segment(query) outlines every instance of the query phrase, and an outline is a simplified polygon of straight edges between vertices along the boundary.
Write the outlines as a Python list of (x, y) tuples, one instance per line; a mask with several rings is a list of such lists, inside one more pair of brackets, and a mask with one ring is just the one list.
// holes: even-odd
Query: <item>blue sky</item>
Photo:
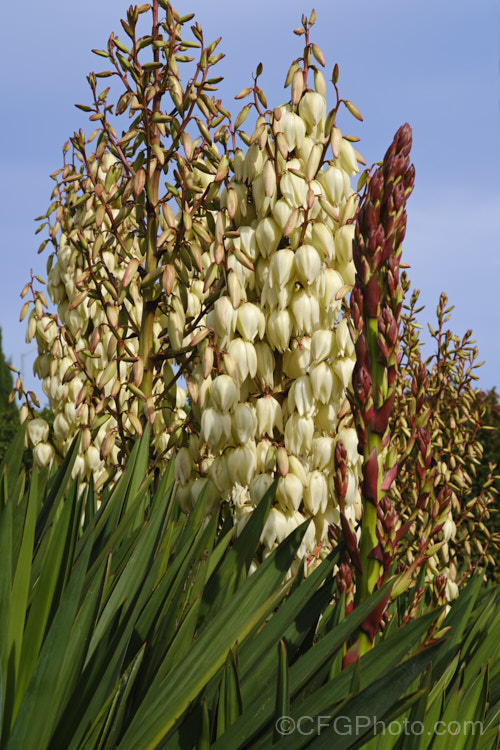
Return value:
[[(499, 64), (500, 44), (500, 7), (498, 0), (410, 1), (392, 0), (336, 2), (319, 0), (314, 4), (318, 17), (312, 39), (323, 49), (329, 75), (336, 61), (340, 65), (340, 94), (356, 103), (365, 120), (360, 124), (346, 114), (340, 128), (362, 138), (357, 147), (369, 164), (381, 159), (399, 125), (409, 121), (414, 133), (413, 159), (416, 169), (416, 185), (408, 207), (408, 231), (403, 253), (414, 288), (420, 288), (426, 308), (420, 320), (432, 322), (441, 290), (446, 292), (455, 308), (450, 327), (459, 334), (472, 327), (484, 365), (479, 372), (481, 387), (500, 386), (500, 255), (498, 223), (500, 214)], [(19, 324), (20, 292), (32, 268), (45, 277), (45, 255), (37, 256), (34, 217), (45, 212), (53, 185), (48, 175), (60, 166), (62, 144), (78, 128), (87, 126), (86, 116), (72, 105), (88, 101), (87, 73), (101, 69), (104, 61), (91, 54), (91, 48), (104, 47), (111, 31), (123, 34), (119, 22), (129, 4), (120, 0), (85, 0), (82, 4), (61, 0), (27, 1), (22, 4), (6, 4), (0, 38), (2, 118), (0, 124), (0, 214), (2, 225), (0, 313), (4, 352), (16, 367), (23, 367), (26, 383), (40, 391), (31, 375), (32, 347), (24, 344), (24, 324)], [(219, 68), (225, 79), (219, 90), (226, 108), (237, 111), (233, 96), (248, 83), (259, 61), (265, 66), (261, 81), (271, 106), (284, 103), (283, 81), (291, 61), (300, 54), (300, 41), (292, 32), (312, 6), (296, 0), (255, 0), (251, 2), (183, 0), (174, 5), (182, 13), (195, 12), (208, 40), (223, 36), (219, 49), (227, 54)]]

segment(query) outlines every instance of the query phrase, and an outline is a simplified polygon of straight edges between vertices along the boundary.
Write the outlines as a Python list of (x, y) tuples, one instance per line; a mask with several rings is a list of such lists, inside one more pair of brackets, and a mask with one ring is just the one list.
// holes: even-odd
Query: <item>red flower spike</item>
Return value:
[(343, 537), (350, 557), (353, 564), (360, 574), (362, 571), (362, 567), (357, 546), (357, 538), (352, 530), (348, 521), (343, 513), (340, 513), (340, 517)]
[(368, 636), (372, 643), (380, 625), (390, 597), (390, 592), (388, 592), (381, 601), (374, 609), (362, 624), (361, 628)]

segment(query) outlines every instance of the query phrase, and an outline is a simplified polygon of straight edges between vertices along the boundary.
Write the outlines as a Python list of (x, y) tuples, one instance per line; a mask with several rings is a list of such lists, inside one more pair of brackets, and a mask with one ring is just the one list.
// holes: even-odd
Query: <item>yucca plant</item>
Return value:
[[(147, 466), (149, 434), (134, 446), (126, 472), (104, 494), (99, 509), (91, 486), (82, 493), (71, 475), (78, 448), (76, 442), (58, 472), (34, 471), (28, 481), (19, 471), (23, 434), (21, 430), (2, 465), (0, 492), (1, 609), (2, 748), (38, 748), (235, 748), (328, 746), (339, 727), (336, 717), (354, 724), (361, 713), (370, 719), (359, 733), (336, 737), (340, 747), (354, 747), (382, 729), (376, 723), (414, 715), (484, 715), (487, 695), (486, 648), (493, 661), (497, 655), (484, 637), (486, 631), (499, 643), (497, 591), (480, 595), (478, 578), (454, 605), (446, 621), (453, 627), (447, 641), (433, 631), (439, 607), (410, 620), (404, 614), (405, 600), (374, 648), (357, 663), (342, 671), (344, 645), (388, 593), (390, 582), (346, 617), (343, 603), (332, 604), (337, 582), (333, 572), (341, 551), (339, 546), (308, 578), (288, 576), (305, 528), (295, 530), (252, 575), (246, 576), (272, 503), (274, 487), (266, 494), (237, 540), (232, 525), (220, 526), (217, 512), (206, 518), (203, 493), (188, 519), (175, 503), (172, 466), (164, 473), (155, 491)], [(500, 693), (496, 660), (489, 669), (491, 709), (485, 713), (490, 737), (497, 731), (496, 706)], [(479, 686), (480, 708), (473, 711), (469, 686)], [(473, 620), (472, 609), (486, 603), (480, 619)], [(312, 731), (328, 715), (328, 726)]]

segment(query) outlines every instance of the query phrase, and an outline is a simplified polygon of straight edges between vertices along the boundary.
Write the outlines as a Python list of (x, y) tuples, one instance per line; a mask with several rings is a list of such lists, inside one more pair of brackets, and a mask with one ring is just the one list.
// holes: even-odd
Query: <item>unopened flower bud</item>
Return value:
[(275, 195), (276, 189), (276, 175), (274, 163), (268, 159), (265, 163), (262, 175), (263, 179), (263, 185), (266, 196), (271, 197)]
[(326, 98), (326, 84), (325, 79), (322, 73), (318, 68), (314, 72), (314, 86), (316, 91), (322, 98)]
[(288, 455), (286, 449), (282, 446), (280, 446), (277, 451), (277, 459), (276, 459), (278, 471), (282, 477), (286, 477), (288, 473), (289, 467), (289, 462)]

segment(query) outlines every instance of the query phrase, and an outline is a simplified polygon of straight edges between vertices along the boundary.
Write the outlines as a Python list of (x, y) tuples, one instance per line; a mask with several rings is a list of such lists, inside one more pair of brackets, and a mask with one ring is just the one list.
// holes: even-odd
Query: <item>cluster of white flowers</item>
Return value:
[[(190, 429), (184, 431), (186, 391), (176, 385), (171, 361), (166, 361), (154, 383), (150, 421), (156, 453), (165, 460), (175, 453), (175, 470), (180, 483), (178, 498), (183, 509), (189, 512), (207, 481), (212, 508), (222, 500), (231, 502), (238, 532), (275, 477), (279, 477), (276, 500), (261, 538), (265, 556), (306, 518), (312, 520), (299, 553), (312, 566), (328, 549), (328, 527), (340, 522), (332, 475), (335, 441), (341, 439), (347, 450), (349, 478), (345, 514), (353, 521), (359, 499), (360, 460), (355, 429), (338, 423), (354, 364), (354, 349), (346, 320), (341, 317), (342, 301), (354, 282), (352, 243), (357, 199), (349, 180), (358, 170), (357, 153), (336, 127), (327, 126), (323, 78), (315, 75), (316, 91), (305, 90), (297, 106), (286, 105), (259, 119), (247, 153), (237, 150), (232, 159), (232, 177), (222, 192), (220, 210), (183, 228), (185, 238), (200, 261), (180, 274), (167, 269), (167, 304), (159, 308), (153, 327), (157, 350), (165, 331), (174, 350), (190, 345), (194, 331), (186, 336), (187, 321), (198, 319), (198, 333), (209, 333), (197, 346), (199, 357), (189, 376), (192, 405)], [(140, 384), (138, 353), (143, 299), (138, 268), (143, 259), (135, 235), (137, 228), (132, 217), (121, 223), (122, 235), (129, 233), (128, 258), (99, 246), (98, 282), (89, 275), (84, 253), (80, 251), (73, 235), (61, 232), (55, 262), (48, 276), (48, 292), (58, 311), (58, 319), (77, 344), (70, 346), (53, 317), (32, 311), (28, 324), (28, 340), (36, 337), (39, 355), (34, 365), (55, 416), (53, 440), (38, 419), (31, 422), (28, 434), (40, 467), (54, 459), (54, 449), (63, 457), (78, 430), (83, 435), (74, 473), (104, 481), (109, 465), (120, 464), (120, 428), (130, 435), (137, 434), (144, 405), (134, 392)], [(95, 248), (111, 225), (106, 215), (98, 232), (92, 226), (77, 235)], [(214, 279), (225, 277), (224, 290), (206, 315), (203, 307)], [(181, 209), (176, 217), (165, 212), (159, 229), (166, 237), (184, 219)], [(215, 178), (214, 170), (193, 169), (191, 178), (205, 189)], [(101, 160), (99, 180), (103, 185), (116, 160), (108, 155)], [(88, 202), (80, 207), (79, 227), (84, 226), (96, 207)], [(99, 386), (99, 400), (94, 398), (88, 375)], [(127, 286), (129, 294), (121, 299), (111, 292)], [(78, 301), (83, 291), (98, 288), (100, 292)], [(116, 354), (120, 339), (126, 346), (126, 358)], [(117, 181), (109, 180), (109, 203)], [(193, 415), (200, 429), (192, 430)], [(330, 146), (333, 158), (325, 160)]]
[[(142, 402), (129, 387), (140, 384), (135, 375), (143, 302), (140, 290), (141, 278), (137, 270), (143, 258), (136, 238), (137, 228), (131, 216), (121, 225), (122, 233), (129, 232), (131, 239), (126, 260), (111, 249), (99, 250), (100, 246), (112, 237), (109, 217), (97, 229), (93, 226), (79, 231), (62, 229), (58, 240), (55, 260), (48, 274), (47, 290), (51, 300), (57, 307), (57, 317), (43, 312), (35, 306), (28, 319), (26, 341), (36, 340), (38, 352), (33, 371), (42, 381), (42, 388), (55, 416), (51, 438), (47, 425), (42, 418), (30, 419), (27, 436), (34, 452), (35, 463), (39, 468), (49, 465), (57, 455), (64, 458), (76, 434), (81, 433), (80, 449), (72, 474), (86, 480), (91, 474), (97, 487), (108, 477), (110, 467), (120, 466), (119, 423), (127, 436), (136, 436), (141, 430)], [(168, 409), (155, 409), (152, 420), (154, 446), (159, 455), (167, 451), (171, 436), (167, 429), (174, 423), (181, 425), (187, 416), (184, 410), (187, 392), (174, 383)], [(174, 340), (179, 312), (175, 303), (168, 315), (160, 314), (154, 324), (155, 344), (157, 349), (162, 328), (168, 327)], [(93, 169), (100, 185), (107, 184), (107, 175), (118, 162), (111, 154), (105, 153), (98, 169)], [(195, 280), (189, 293), (188, 310), (194, 316), (200, 309), (203, 283)], [(95, 204), (88, 206), (83, 204), (73, 217), (74, 227), (84, 226), (96, 211)], [(131, 294), (120, 302), (110, 287), (121, 288), (128, 272), (130, 278), (125, 282)], [(95, 280), (89, 274), (84, 244), (93, 248)], [(165, 378), (157, 378), (154, 387), (154, 397), (164, 396)], [(120, 341), (126, 342), (126, 358), (118, 358), (117, 351)], [(105, 197), (110, 203), (117, 188), (114, 179)], [(83, 290), (96, 292), (98, 286), (99, 294), (90, 295), (76, 305)], [(177, 280), (171, 293), (174, 299), (180, 298)], [(91, 378), (98, 385), (99, 394), (92, 393)], [(29, 418), (25, 405), (21, 412), (21, 420)], [(166, 220), (162, 217), (161, 231), (169, 229)], [(112, 216), (117, 217), (120, 209), (112, 208)]]
[[(222, 197), (222, 205), (228, 207), (224, 226), (235, 226), (238, 235), (227, 240), (227, 288), (203, 322), (216, 336), (203, 342), (201, 360), (193, 372), (199, 397), (193, 407), (201, 427), (199, 435), (177, 453), (176, 473), (180, 481), (178, 496), (183, 509), (189, 512), (207, 478), (209, 495), (215, 504), (221, 499), (231, 501), (239, 532), (275, 477), (279, 477), (275, 502), (262, 535), (265, 556), (306, 518), (312, 519), (298, 555), (309, 560), (309, 569), (328, 549), (328, 527), (339, 523), (339, 510), (334, 489), (333, 470), (335, 441), (341, 439), (347, 450), (349, 480), (345, 514), (353, 520), (359, 500), (358, 482), (360, 465), (355, 428), (338, 425), (338, 414), (345, 400), (355, 360), (354, 349), (346, 319), (341, 318), (342, 299), (354, 282), (352, 254), (353, 222), (358, 202), (349, 180), (358, 170), (356, 152), (335, 127), (335, 134), (325, 131), (326, 101), (320, 92), (306, 91), (297, 109), (285, 105), (271, 115), (269, 123), (259, 117), (253, 141), (245, 156), (237, 151), (234, 161), (234, 175)], [(332, 137), (339, 143), (338, 155), (325, 164), (324, 155)], [(207, 254), (206, 265), (214, 261), (215, 243)], [(236, 210), (230, 210), (234, 195)]]

